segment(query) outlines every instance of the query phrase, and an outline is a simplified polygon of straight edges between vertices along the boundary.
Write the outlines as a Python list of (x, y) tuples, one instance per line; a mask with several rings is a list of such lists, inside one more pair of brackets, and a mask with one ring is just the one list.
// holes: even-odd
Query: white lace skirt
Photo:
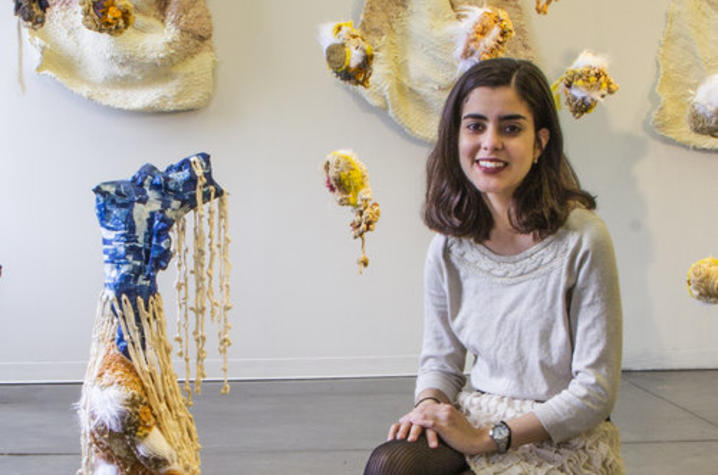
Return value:
[[(594, 428), (566, 441), (557, 444), (547, 440), (537, 444), (527, 444), (503, 454), (496, 454), (467, 456), (467, 461), (474, 472), (481, 475), (495, 474), (514, 475), (524, 474), (539, 475), (570, 474), (624, 474), (625, 470), (620, 449), (620, 438), (618, 430), (612, 423), (605, 421)], [(458, 398), (459, 407), (473, 425), (477, 427), (489, 427), (500, 421), (517, 417), (532, 411), (538, 402), (475, 392), (461, 392)]]

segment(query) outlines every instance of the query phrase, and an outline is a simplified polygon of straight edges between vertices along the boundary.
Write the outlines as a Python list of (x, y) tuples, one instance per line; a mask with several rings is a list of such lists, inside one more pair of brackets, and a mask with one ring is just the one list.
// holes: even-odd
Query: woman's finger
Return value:
[(395, 423), (390, 426), (389, 431), (387, 436), (387, 440), (391, 440), (395, 438), (399, 429), (400, 425), (399, 423)]
[(437, 434), (434, 430), (430, 429), (426, 429), (426, 436), (429, 447), (434, 448), (438, 447), (438, 438)]
[(415, 442), (419, 437), (423, 429), (421, 426), (417, 425), (412, 425), (408, 436), (407, 441), (411, 442)]
[(406, 438), (412, 426), (413, 425), (409, 422), (405, 422), (401, 423), (396, 435), (396, 438), (402, 440)]

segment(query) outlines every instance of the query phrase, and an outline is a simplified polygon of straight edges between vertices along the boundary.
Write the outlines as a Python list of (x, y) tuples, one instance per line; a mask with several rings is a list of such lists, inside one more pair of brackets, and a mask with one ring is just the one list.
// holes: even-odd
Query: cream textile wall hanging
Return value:
[(91, 18), (93, 3), (102, 6), (102, 2), (82, 2), (66, 0), (50, 0), (44, 26), (27, 30), (30, 41), (37, 49), (40, 56), (36, 71), (52, 76), (74, 92), (104, 105), (121, 109), (141, 111), (175, 111), (201, 108), (209, 102), (213, 93), (215, 59), (210, 12), (204, 0), (124, 0), (116, 5), (133, 9), (131, 23), (118, 30), (93, 31)]
[[(428, 142), (435, 142), (440, 114), (446, 97), (456, 81), (461, 61), (457, 56), (457, 37), (468, 25), (462, 25), (461, 18), (469, 15), (461, 12), (464, 6), (493, 7), (507, 12), (515, 35), (505, 43), (505, 56), (532, 59), (522, 7), (514, 0), (494, 0), (487, 2), (479, 0), (366, 0), (358, 30), (373, 49), (372, 70), (366, 88), (359, 85), (350, 86), (372, 104), (383, 109), (411, 135)], [(324, 43), (325, 33), (319, 40)]]
[[(653, 124), (660, 133), (684, 145), (695, 148), (718, 150), (718, 138), (704, 133), (700, 134), (691, 130), (691, 114), (695, 108), (694, 99), (699, 88), (710, 76), (718, 73), (718, 55), (716, 47), (718, 43), (718, 0), (673, 0), (669, 6), (659, 59), (660, 74), (657, 89), (661, 99), (660, 105), (653, 115)], [(713, 103), (712, 111), (704, 110), (708, 115), (712, 115), (714, 120), (718, 111)]]

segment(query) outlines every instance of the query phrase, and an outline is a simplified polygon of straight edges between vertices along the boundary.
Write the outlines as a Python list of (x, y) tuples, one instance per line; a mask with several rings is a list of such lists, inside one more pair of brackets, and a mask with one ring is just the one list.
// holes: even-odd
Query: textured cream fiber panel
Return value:
[(709, 75), (718, 73), (718, 0), (673, 0), (669, 6), (661, 48), (659, 54), (660, 73), (657, 89), (661, 102), (653, 117), (653, 124), (660, 133), (684, 145), (695, 148), (718, 150), (718, 139), (695, 133), (690, 129), (687, 119), (692, 99), (700, 83)]

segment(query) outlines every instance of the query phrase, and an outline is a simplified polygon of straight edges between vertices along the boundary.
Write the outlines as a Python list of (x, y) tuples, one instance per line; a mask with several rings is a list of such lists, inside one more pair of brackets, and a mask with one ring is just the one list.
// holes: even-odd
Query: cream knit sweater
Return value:
[(470, 240), (437, 235), (429, 246), (425, 270), (425, 316), (424, 339), (415, 394), (427, 388), (440, 389), (453, 401), (464, 384), (464, 364), (467, 351), (476, 357), (470, 373), (471, 387), (483, 392), (544, 402), (533, 411), (555, 442), (563, 441), (597, 425), (609, 415), (614, 405), (620, 377), (622, 345), (622, 314), (615, 258), (610, 237), (602, 220), (589, 210), (574, 209), (561, 230), (522, 253), (510, 256), (501, 256)]

